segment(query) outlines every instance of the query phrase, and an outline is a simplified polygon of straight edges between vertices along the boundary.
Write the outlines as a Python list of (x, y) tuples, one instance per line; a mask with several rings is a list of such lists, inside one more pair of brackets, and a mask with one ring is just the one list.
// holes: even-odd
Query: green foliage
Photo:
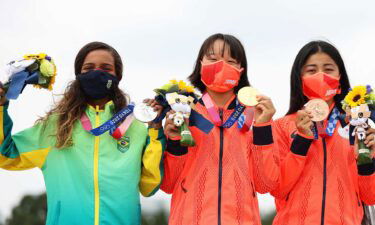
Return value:
[(162, 209), (161, 209), (156, 212), (154, 212), (151, 214), (142, 214), (142, 225), (167, 225), (168, 223), (168, 216), (167, 212)]
[[(0, 225), (43, 225), (45, 224), (47, 212), (47, 208), (46, 204), (47, 204), (46, 194), (43, 194), (35, 196), (29, 195), (24, 196), (20, 202), (18, 206), (13, 209), (10, 217), (6, 220), (5, 224), (0, 223)], [(142, 225), (168, 225), (168, 213), (163, 210), (159, 210), (159, 211), (151, 213), (146, 214), (142, 214)]]
[[(13, 209), (10, 217), (6, 220), (5, 224), (0, 223), (0, 225), (43, 225), (45, 224), (47, 210), (46, 203), (46, 194), (42, 194), (35, 196), (27, 195), (23, 197), (18, 206)], [(162, 209), (151, 213), (142, 213), (142, 225), (168, 225), (168, 212)], [(267, 214), (262, 217), (262, 225), (271, 225), (275, 215), (275, 211)]]
[(276, 214), (276, 212), (274, 211), (270, 213), (269, 213), (264, 216), (263, 216), (261, 221), (262, 225), (272, 225), (273, 220)]
[(10, 218), (6, 219), (5, 225), (43, 225), (45, 224), (47, 208), (46, 205), (46, 197), (45, 193), (40, 195), (36, 196), (27, 195), (23, 197), (18, 206), (13, 209)]

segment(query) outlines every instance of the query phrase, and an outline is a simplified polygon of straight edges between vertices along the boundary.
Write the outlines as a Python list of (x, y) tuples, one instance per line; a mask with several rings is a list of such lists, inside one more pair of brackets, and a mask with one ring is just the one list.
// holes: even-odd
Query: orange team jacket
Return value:
[(294, 121), (297, 114), (292, 114), (279, 119), (274, 122), (274, 130), (277, 137), (277, 144), (280, 151), (280, 174), (279, 185), (275, 190), (271, 192), (276, 198), (277, 213), (273, 224), (278, 225), (349, 225), (360, 225), (363, 214), (363, 202), (370, 205), (375, 204), (375, 184), (374, 163), (357, 167), (354, 150), (349, 141), (349, 134), (344, 132), (340, 122), (337, 123), (333, 136), (314, 140), (313, 137), (307, 137), (298, 133)]
[[(214, 127), (208, 135), (194, 127), (189, 127), (196, 142), (196, 146), (187, 148), (179, 145), (179, 141), (167, 140), (167, 150), (164, 161), (165, 172), (161, 187), (163, 191), (172, 195), (171, 209), (169, 221), (169, 225), (240, 225), (261, 224), (256, 192), (265, 193), (276, 187), (280, 169), (277, 167), (278, 151), (274, 149), (272, 130), (270, 123), (253, 127), (253, 132), (242, 133), (235, 124), (230, 128)], [(225, 122), (234, 110), (237, 100), (228, 101), (228, 106), (221, 110), (221, 116)], [(207, 119), (211, 120), (209, 115), (201, 100), (196, 104), (196, 110)]]

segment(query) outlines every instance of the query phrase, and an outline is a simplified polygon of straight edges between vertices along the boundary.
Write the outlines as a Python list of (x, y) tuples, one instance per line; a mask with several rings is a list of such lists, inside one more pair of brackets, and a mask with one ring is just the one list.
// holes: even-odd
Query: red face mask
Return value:
[(336, 94), (340, 94), (341, 92), (339, 78), (328, 74), (322, 73), (317, 73), (313, 75), (304, 76), (302, 79), (303, 88), (303, 92), (306, 97), (310, 99), (320, 98), (326, 101), (332, 99)]
[(237, 86), (243, 69), (238, 69), (222, 60), (220, 61), (208, 64), (202, 64), (201, 69), (201, 80), (205, 85), (209, 89), (213, 91), (220, 92), (226, 92)]

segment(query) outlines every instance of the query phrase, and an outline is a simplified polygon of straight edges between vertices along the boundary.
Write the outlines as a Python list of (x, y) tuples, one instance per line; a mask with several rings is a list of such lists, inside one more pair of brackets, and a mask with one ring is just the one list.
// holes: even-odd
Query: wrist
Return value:
[(148, 125), (149, 128), (160, 129), (162, 128), (162, 123), (161, 122), (159, 123), (149, 122)]
[(255, 124), (266, 124), (270, 122), (271, 122), (272, 118), (273, 117), (267, 118), (269, 117), (265, 118), (260, 118), (255, 120)]

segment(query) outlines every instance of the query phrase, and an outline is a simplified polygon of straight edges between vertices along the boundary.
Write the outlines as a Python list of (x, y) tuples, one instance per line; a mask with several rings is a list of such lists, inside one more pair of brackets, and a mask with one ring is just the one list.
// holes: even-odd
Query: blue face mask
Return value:
[(114, 92), (114, 88), (118, 85), (119, 82), (117, 77), (105, 71), (101, 70), (91, 70), (87, 72), (82, 74), (77, 75), (76, 79), (77, 79), (80, 85), (86, 96), (90, 98), (95, 100), (100, 99), (111, 96)]

